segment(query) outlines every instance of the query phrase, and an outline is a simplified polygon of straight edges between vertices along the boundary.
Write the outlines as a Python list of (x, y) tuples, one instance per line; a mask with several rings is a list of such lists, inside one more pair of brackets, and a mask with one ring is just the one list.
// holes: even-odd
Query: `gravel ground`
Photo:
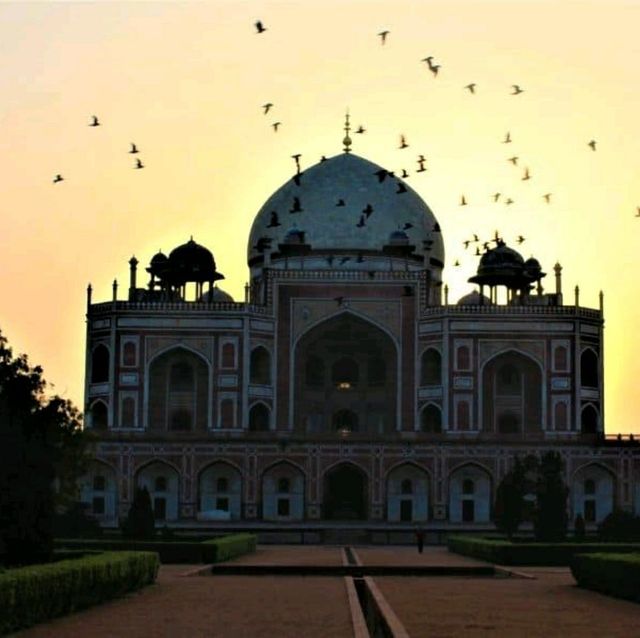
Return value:
[(288, 546), (284, 545), (273, 546), (264, 545), (258, 547), (257, 552), (239, 557), (230, 561), (226, 561), (225, 564), (266, 565), (342, 565), (341, 547), (331, 546), (293, 545)]
[(393, 547), (356, 547), (355, 550), (363, 565), (402, 565), (413, 566), (417, 565), (434, 566), (477, 566), (488, 564), (477, 560), (449, 552), (441, 547), (426, 546), (422, 554), (418, 553), (417, 548), (408, 546), (397, 546)]

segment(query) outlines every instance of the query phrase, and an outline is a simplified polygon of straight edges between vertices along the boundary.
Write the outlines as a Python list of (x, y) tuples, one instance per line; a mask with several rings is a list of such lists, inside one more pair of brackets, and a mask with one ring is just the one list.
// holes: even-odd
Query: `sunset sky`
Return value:
[[(572, 1), (418, 1), (299, 0), (295, 2), (219, 0), (212, 2), (80, 2), (0, 3), (0, 328), (16, 352), (27, 352), (57, 391), (83, 407), (86, 283), (93, 283), (95, 302), (110, 299), (112, 279), (118, 278), (122, 299), (128, 287), (128, 260), (134, 253), (144, 267), (159, 248), (166, 253), (191, 237), (210, 248), (225, 279), (220, 286), (240, 301), (247, 276), (246, 249), (251, 222), (263, 203), (295, 171), (291, 154), (301, 153), (302, 169), (341, 151), (345, 109), (367, 133), (353, 136), (353, 152), (394, 171), (410, 170), (409, 184), (422, 196), (441, 223), (446, 249), (445, 279), (453, 302), (473, 287), (465, 280), (475, 272), (478, 258), (461, 246), (474, 232), (488, 240), (496, 230), (526, 258), (534, 254), (548, 274), (544, 287), (553, 292), (553, 264), (561, 261), (565, 301), (572, 304), (574, 285), (580, 285), (582, 306), (597, 307), (599, 290), (605, 293), (605, 425), (608, 433), (639, 431), (640, 395), (640, 217), (635, 217), (640, 201), (640, 37), (640, 2), (612, 0)], [(137, 143), (145, 169), (135, 171), (129, 143)], [(421, 60), (430, 54), (441, 67), (436, 78)], [(426, 155), (428, 172), (415, 174), (417, 155)], [(261, 20), (268, 30), (257, 35), (254, 21)], [(398, 149), (400, 133), (405, 135), (410, 148)], [(260, 107), (267, 101), (275, 105), (268, 115)], [(519, 233), (527, 238), (519, 248), (514, 243)], [(94, 113), (102, 126), (88, 127)], [(376, 34), (389, 30), (385, 45)], [(525, 91), (511, 96), (513, 83)], [(463, 87), (475, 82), (475, 95)], [(458, 206), (463, 193), (470, 204)], [(521, 180), (527, 167), (532, 179)], [(65, 181), (51, 182), (59, 172)]]

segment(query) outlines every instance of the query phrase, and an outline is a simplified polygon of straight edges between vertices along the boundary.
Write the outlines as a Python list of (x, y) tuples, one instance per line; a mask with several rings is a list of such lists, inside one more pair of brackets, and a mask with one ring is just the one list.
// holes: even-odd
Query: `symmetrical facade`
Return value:
[(92, 303), (90, 289), (87, 309), (86, 424), (98, 434), (97, 459), (83, 486), (83, 497), (106, 523), (125, 515), (137, 484), (149, 487), (157, 519), (188, 524), (206, 520), (282, 521), (361, 520), (372, 522), (460, 525), (489, 522), (497, 484), (517, 456), (557, 449), (564, 457), (570, 494), (569, 511), (596, 523), (616, 506), (640, 512), (640, 453), (633, 440), (607, 440), (603, 433), (603, 310), (580, 307), (577, 292), (569, 305), (563, 300), (560, 265), (555, 266), (555, 292), (543, 292), (541, 267), (535, 259), (525, 260), (498, 238), (480, 254), (478, 271), (470, 280), (480, 288), (452, 304), (442, 284), (444, 253), (441, 228), (430, 209), (407, 184), (385, 170), (349, 152), (322, 161), (287, 182), (266, 202), (254, 220), (248, 247), (249, 280), (243, 302), (236, 302), (214, 285), (221, 278), (211, 253), (191, 240), (168, 255), (156, 254), (147, 269), (151, 279), (145, 288), (137, 287), (137, 261), (132, 258), (128, 300), (119, 301), (115, 282), (112, 302)]

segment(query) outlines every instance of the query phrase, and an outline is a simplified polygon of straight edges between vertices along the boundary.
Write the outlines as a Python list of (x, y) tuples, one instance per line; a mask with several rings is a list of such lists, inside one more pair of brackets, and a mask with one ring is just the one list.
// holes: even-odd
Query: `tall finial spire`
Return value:
[(349, 123), (349, 112), (347, 108), (345, 119), (345, 136), (343, 140), (344, 148), (344, 153), (349, 153), (351, 149), (350, 148), (352, 141), (349, 135), (350, 128)]

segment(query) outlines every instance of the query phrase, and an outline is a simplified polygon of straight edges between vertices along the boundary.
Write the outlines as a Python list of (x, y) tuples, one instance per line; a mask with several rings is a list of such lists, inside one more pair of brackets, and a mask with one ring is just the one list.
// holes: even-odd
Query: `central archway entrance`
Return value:
[(363, 520), (367, 518), (367, 478), (364, 472), (352, 464), (344, 463), (327, 472), (324, 478), (324, 518), (331, 520)]

